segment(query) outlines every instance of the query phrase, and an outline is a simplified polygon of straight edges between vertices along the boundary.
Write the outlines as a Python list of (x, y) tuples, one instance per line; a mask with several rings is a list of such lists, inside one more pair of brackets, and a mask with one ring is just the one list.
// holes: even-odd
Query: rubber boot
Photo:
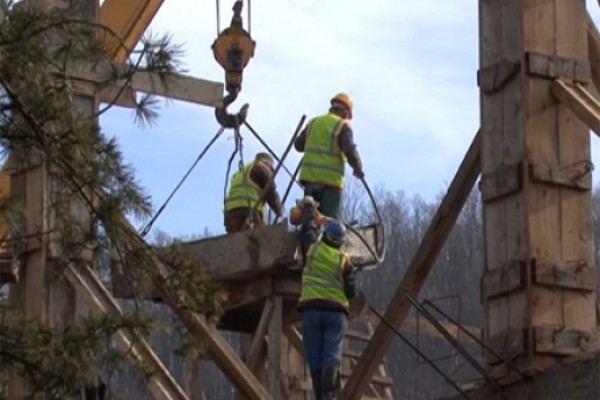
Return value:
[(321, 387), (322, 391), (321, 400), (336, 400), (336, 391), (338, 379), (339, 368), (336, 366), (330, 366), (323, 369), (321, 377)]
[(313, 391), (315, 395), (315, 400), (320, 400), (322, 399), (321, 392), (322, 391), (321, 386), (321, 379), (322, 371), (320, 370), (314, 370), (316, 371), (311, 371), (311, 376), (313, 388)]

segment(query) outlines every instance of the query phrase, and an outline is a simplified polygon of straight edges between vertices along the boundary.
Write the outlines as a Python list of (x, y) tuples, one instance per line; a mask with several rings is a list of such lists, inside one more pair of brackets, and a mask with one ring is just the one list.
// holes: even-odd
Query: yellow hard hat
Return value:
[(334, 96), (331, 100), (331, 104), (334, 105), (334, 103), (342, 104), (348, 111), (348, 119), (351, 119), (353, 115), (353, 102), (351, 98), (348, 94), (344, 93), (338, 93), (338, 94)]

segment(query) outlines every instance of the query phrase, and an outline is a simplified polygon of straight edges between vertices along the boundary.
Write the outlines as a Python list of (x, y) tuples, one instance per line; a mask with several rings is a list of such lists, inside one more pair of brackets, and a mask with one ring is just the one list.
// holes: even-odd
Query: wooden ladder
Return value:
[[(342, 365), (340, 371), (341, 385), (344, 387), (358, 361), (366, 345), (372, 338), (374, 331), (373, 323), (367, 318), (360, 317), (349, 322), (349, 328), (346, 333), (342, 349)], [(365, 400), (393, 400), (394, 398), (392, 389), (393, 385), (393, 381), (387, 373), (384, 359), (378, 367), (376, 372), (371, 379), (369, 386), (362, 399)]]

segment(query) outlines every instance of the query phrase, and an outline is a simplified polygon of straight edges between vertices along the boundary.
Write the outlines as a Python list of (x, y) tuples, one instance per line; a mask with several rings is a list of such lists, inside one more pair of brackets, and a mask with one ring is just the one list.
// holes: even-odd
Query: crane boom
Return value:
[(111, 35), (107, 35), (106, 42), (106, 47), (108, 51), (116, 61), (121, 62), (125, 61), (151, 22), (161, 6), (164, 0), (105, 0), (101, 7), (100, 14), (100, 18), (102, 23), (115, 32), (122, 40)]

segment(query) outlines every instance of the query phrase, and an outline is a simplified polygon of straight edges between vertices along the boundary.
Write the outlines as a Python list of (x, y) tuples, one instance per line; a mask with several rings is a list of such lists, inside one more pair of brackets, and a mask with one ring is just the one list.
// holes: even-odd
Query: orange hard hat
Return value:
[(352, 119), (353, 113), (353, 101), (349, 95), (345, 93), (338, 93), (338, 94), (334, 96), (331, 100), (331, 104), (334, 105), (335, 103), (340, 104), (342, 104), (348, 111), (348, 119)]

